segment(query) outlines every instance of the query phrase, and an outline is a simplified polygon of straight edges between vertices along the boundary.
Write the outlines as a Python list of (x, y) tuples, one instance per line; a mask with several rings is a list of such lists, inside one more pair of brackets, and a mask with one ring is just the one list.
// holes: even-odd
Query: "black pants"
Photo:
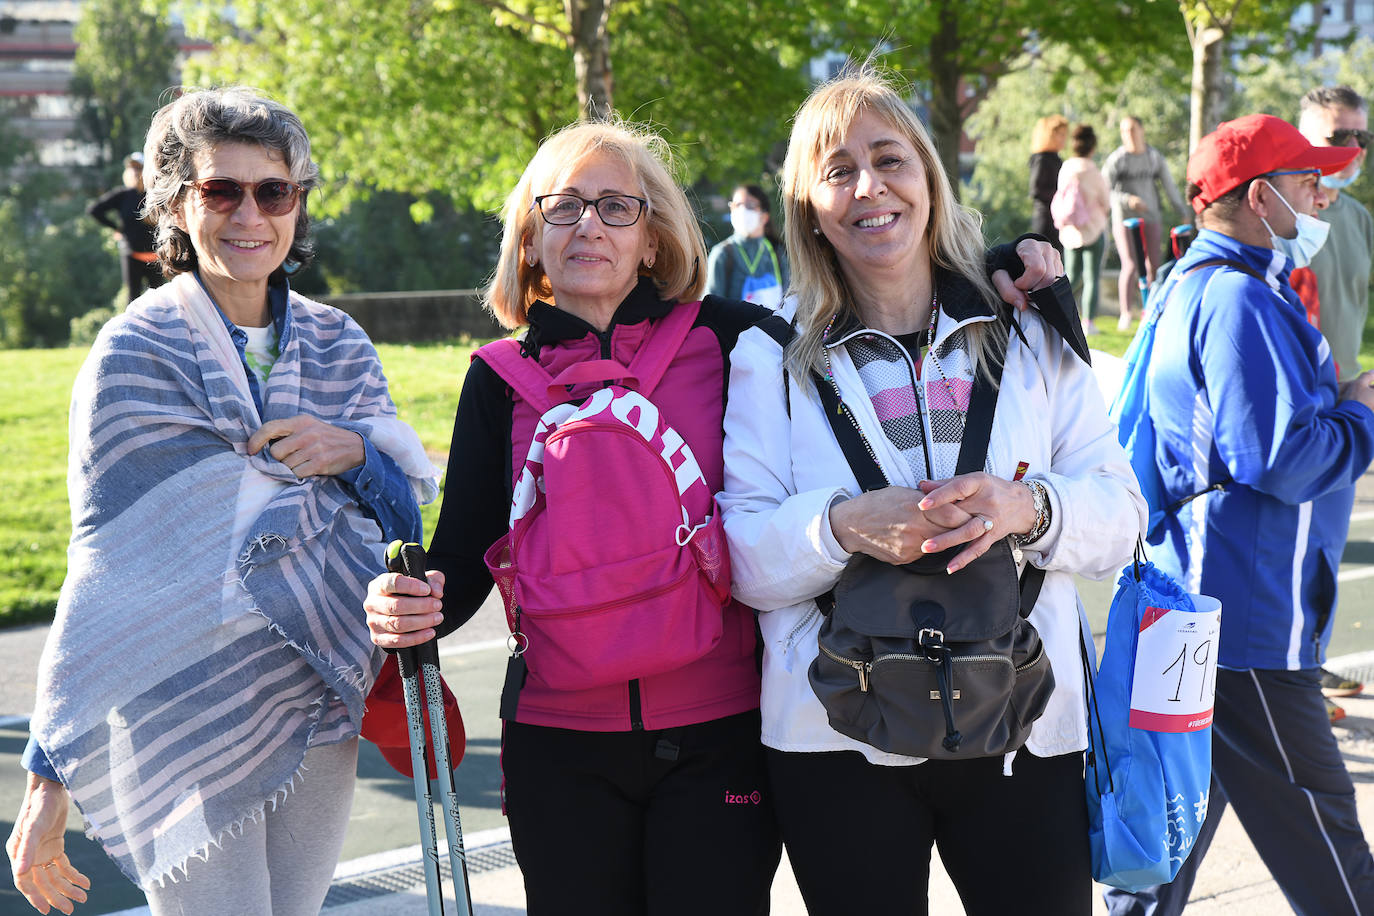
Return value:
[(1374, 861), (1358, 821), (1354, 787), (1331, 729), (1320, 689), (1320, 670), (1217, 670), (1213, 747), (1213, 772), (1206, 819), (1193, 850), (1172, 882), (1132, 894), (1112, 889), (1105, 897), (1112, 916), (1175, 916), (1183, 911), (1200, 866), (1228, 803), (1234, 806), (1238, 819), (1295, 912), (1304, 916), (1343, 916), (1347, 914), (1374, 914)]
[(969, 916), (1088, 916), (1091, 911), (1092, 888), (1082, 753), (1042, 759), (1023, 750), (1015, 757), (1012, 776), (1003, 776), (1003, 757), (954, 762), (931, 761), (915, 766), (876, 766), (856, 752), (790, 753), (768, 750), (768, 761), (784, 842), (810, 916), (926, 914), (931, 845), (935, 845)]
[(120, 260), (122, 279), (128, 293), (128, 302), (132, 302), (142, 294), (145, 286), (150, 289), (159, 287), (165, 281), (157, 262), (143, 262), (129, 255), (122, 255)]
[(782, 852), (760, 742), (760, 718), (757, 711), (691, 726), (661, 731), (598, 733), (506, 723), (502, 758), (513, 850), (523, 873), (530, 916), (557, 914), (611, 916), (763, 916), (768, 913), (770, 888)]

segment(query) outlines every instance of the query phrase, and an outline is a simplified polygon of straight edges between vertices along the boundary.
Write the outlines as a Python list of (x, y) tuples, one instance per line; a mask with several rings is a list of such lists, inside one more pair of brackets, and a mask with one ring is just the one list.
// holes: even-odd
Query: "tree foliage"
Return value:
[[(817, 0), (812, 11), (836, 46), (860, 57), (881, 46), (883, 63), (902, 71), (913, 83), (929, 111), (931, 131), (950, 179), (958, 186), (960, 140), (965, 120), (976, 110), (1003, 77), (1034, 62), (1042, 50), (1052, 45), (1073, 53), (1054, 58), (1063, 68), (1071, 58), (1082, 62), (1081, 70), (1118, 78), (1140, 61), (1142, 48), (1167, 58), (1174, 50), (1157, 43), (1160, 32), (1176, 22), (1175, 6), (1165, 0), (1054, 0), (933, 0), (921, 3), (887, 0), (880, 2), (852, 0), (840, 6)], [(1062, 87), (1062, 77), (1051, 82)]]
[(1272, 62), (1275, 57), (1288, 58), (1292, 48), (1310, 46), (1312, 31), (1294, 32), (1291, 27), (1293, 13), (1307, 0), (1179, 0), (1192, 59), (1189, 149), (1195, 147), (1202, 136), (1210, 132), (1224, 119), (1230, 107), (1234, 82), (1228, 69), (1234, 37), (1242, 37), (1249, 43), (1266, 42), (1265, 52)]
[(0, 196), (0, 234), (7, 242), (0, 249), (0, 347), (60, 346), (67, 343), (71, 320), (97, 307), (109, 305), (119, 286), (118, 263), (104, 233), (84, 212), (84, 198), (67, 187), (65, 177), (55, 173), (36, 172)]
[[(505, 196), (543, 137), (580, 116), (572, 52), (549, 20), (563, 5), (542, 0), (503, 3), (502, 8), (461, 0), (260, 0), (236, 5), (233, 27), (204, 10), (188, 27), (215, 38), (215, 53), (188, 74), (194, 82), (247, 82), (268, 90), (302, 114), (331, 190), (329, 207), (339, 208), (374, 189), (422, 194), (436, 190), (457, 204), (493, 210)], [(806, 90), (801, 66), (810, 52), (804, 16), (785, 0), (700, 0), (676, 3), (626, 0), (609, 5), (609, 47), (614, 66), (615, 109), (627, 119), (658, 125), (679, 151), (683, 182), (757, 177), (773, 147), (786, 137), (786, 122)]]
[[(1141, 118), (1150, 144), (1161, 150), (1180, 186), (1186, 170), (1188, 110), (1186, 66), (1166, 56), (1144, 59), (1121, 80), (1105, 79), (1063, 48), (1050, 48), (1003, 79), (967, 123), (968, 132), (977, 143), (978, 157), (968, 189), (967, 203), (984, 214), (986, 233), (991, 241), (1008, 241), (1029, 229), (1030, 211), (1028, 168), (1030, 131), (1039, 116), (1061, 113), (1073, 124), (1086, 123), (1095, 129), (1099, 146), (1096, 157), (1099, 165), (1119, 142), (1118, 122), (1127, 114)], [(1026, 106), (1024, 99), (1044, 99), (1040, 106)], [(1159, 91), (1168, 86), (1177, 87), (1175, 92)]]
[(86, 0), (74, 30), (77, 46), (71, 92), (80, 104), (81, 123), (89, 138), (102, 148), (106, 163), (117, 161), (135, 149), (141, 149), (151, 116), (158, 106), (159, 98), (172, 82), (177, 51), (166, 16), (138, 0)]

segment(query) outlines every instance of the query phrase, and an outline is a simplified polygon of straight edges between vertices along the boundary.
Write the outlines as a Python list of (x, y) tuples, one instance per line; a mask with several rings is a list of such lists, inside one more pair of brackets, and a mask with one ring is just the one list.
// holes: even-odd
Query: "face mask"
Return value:
[(736, 207), (730, 211), (730, 219), (733, 230), (736, 235), (749, 237), (761, 226), (761, 211), (744, 207)]
[(1338, 190), (1343, 189), (1349, 186), (1357, 180), (1361, 173), (1361, 167), (1357, 167), (1351, 175), (1344, 178), (1340, 178), (1334, 175), (1325, 175), (1321, 177), (1320, 182), (1322, 186), (1329, 189)]
[(1297, 213), (1286, 200), (1269, 182), (1265, 182), (1289, 211), (1295, 215), (1297, 236), (1293, 239), (1288, 239), (1278, 236), (1262, 217), (1262, 221), (1270, 233), (1271, 242), (1274, 248), (1287, 256), (1292, 260), (1294, 268), (1304, 267), (1310, 264), (1312, 257), (1322, 248), (1331, 226), (1311, 215)]

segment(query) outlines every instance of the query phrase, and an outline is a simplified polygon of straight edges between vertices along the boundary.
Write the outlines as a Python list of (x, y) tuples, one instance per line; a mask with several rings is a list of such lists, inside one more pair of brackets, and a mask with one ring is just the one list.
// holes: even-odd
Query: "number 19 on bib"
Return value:
[(1194, 595), (1195, 612), (1150, 607), (1142, 620), (1137, 643), (1131, 695), (1129, 723), (1131, 727), (1151, 731), (1181, 733), (1204, 729), (1212, 723), (1221, 606), (1215, 598)]

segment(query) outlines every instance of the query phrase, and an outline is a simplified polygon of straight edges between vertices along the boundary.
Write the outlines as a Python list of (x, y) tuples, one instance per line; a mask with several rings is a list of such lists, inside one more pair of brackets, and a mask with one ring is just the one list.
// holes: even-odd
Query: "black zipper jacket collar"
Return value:
[(661, 299), (650, 277), (640, 277), (637, 283), (617, 308), (606, 331), (600, 331), (578, 316), (543, 301), (535, 301), (528, 309), (529, 329), (521, 345), (527, 355), (537, 358), (542, 347), (564, 341), (581, 339), (590, 334), (600, 339), (604, 353), (617, 326), (636, 324), (647, 319), (656, 319), (667, 315), (675, 303)]

